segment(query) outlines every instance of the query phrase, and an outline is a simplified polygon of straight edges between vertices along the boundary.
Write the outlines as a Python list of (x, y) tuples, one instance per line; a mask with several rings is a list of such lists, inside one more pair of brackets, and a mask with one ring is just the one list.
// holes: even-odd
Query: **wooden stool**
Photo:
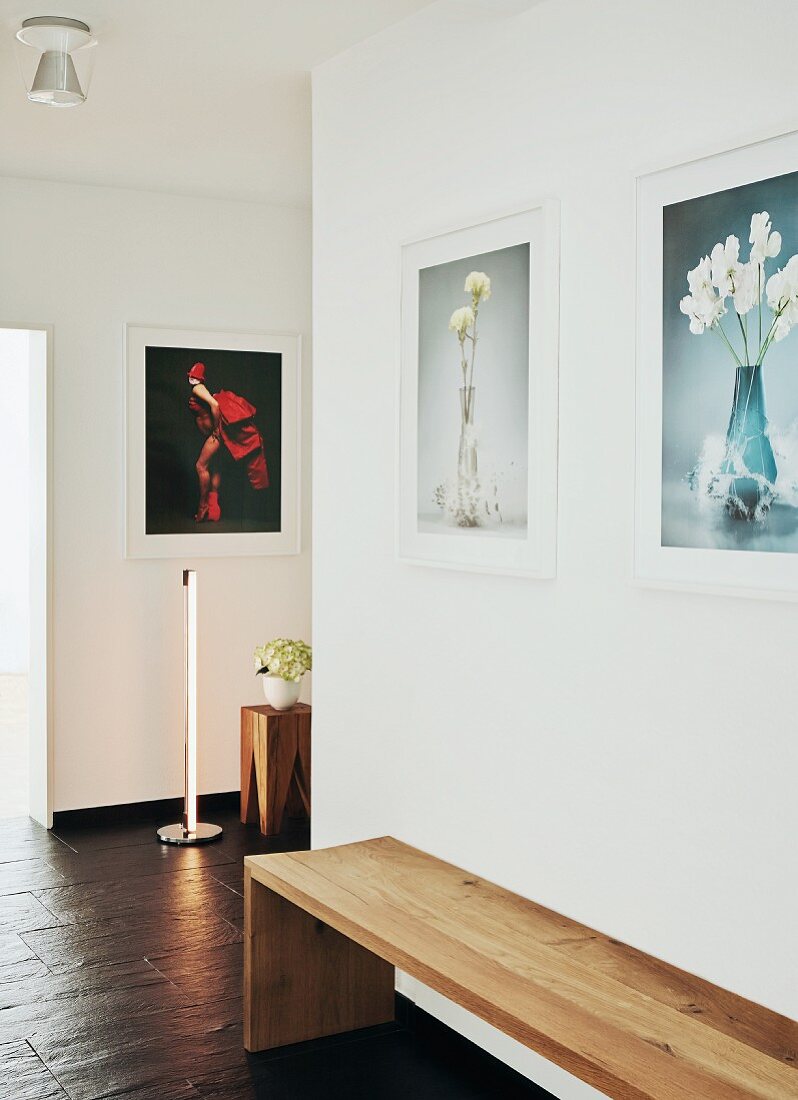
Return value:
[(241, 823), (259, 824), (262, 834), (269, 836), (279, 834), (285, 810), (292, 817), (310, 817), (311, 799), (310, 795), (311, 755), (311, 706), (299, 703), (287, 711), (278, 711), (268, 705), (241, 707)]

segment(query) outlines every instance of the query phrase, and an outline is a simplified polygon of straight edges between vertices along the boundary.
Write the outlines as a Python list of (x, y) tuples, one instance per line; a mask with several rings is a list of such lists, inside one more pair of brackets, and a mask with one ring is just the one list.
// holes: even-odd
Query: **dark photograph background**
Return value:
[[(145, 361), (146, 483), (146, 534), (273, 532), (280, 531), (281, 469), (281, 355), (277, 353), (210, 350), (194, 348), (147, 347)], [(198, 507), (199, 487), (195, 465), (205, 438), (198, 429), (188, 403), (192, 393), (187, 378), (189, 370), (198, 360), (206, 365), (206, 385), (212, 395), (225, 388), (248, 400), (256, 409), (254, 420), (263, 437), (270, 487), (256, 492), (247, 479), (246, 460), (235, 461), (223, 443), (214, 459), (221, 478), (219, 491), (220, 521), (197, 523), (194, 519)]]

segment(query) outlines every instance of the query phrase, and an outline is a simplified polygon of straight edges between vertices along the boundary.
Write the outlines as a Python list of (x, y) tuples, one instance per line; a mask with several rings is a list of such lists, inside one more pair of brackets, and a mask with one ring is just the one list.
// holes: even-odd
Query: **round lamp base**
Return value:
[(185, 832), (182, 824), (165, 826), (157, 830), (157, 836), (160, 842), (184, 846), (207, 843), (217, 839), (222, 835), (222, 827), (216, 825), (204, 823), (197, 823), (195, 832)]

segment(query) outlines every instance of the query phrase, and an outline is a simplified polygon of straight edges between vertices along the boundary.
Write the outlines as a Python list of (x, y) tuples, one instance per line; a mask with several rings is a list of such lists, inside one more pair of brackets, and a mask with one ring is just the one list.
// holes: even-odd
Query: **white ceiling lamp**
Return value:
[(26, 19), (15, 37), (22, 47), (16, 49), (29, 101), (60, 107), (76, 106), (86, 100), (93, 64), (93, 54), (97, 39), (92, 36), (89, 26), (79, 20), (58, 16), (42, 16)]

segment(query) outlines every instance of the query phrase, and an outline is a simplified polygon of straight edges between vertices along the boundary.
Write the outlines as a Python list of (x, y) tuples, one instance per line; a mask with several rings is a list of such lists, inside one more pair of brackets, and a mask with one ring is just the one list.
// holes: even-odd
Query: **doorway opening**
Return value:
[(52, 826), (52, 749), (50, 731), (50, 498), (50, 406), (49, 331), (45, 328), (0, 327), (0, 390), (7, 396), (7, 415), (0, 437), (0, 468), (3, 472), (2, 483), (0, 539), (0, 818), (30, 815), (46, 827)]

